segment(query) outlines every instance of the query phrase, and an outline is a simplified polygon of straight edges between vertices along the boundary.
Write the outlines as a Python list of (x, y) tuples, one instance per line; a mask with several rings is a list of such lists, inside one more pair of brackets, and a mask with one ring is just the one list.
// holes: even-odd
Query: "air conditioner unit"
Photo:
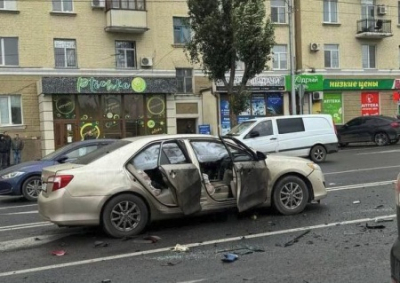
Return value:
[(319, 50), (320, 48), (320, 44), (314, 43), (310, 43), (310, 51), (314, 51), (314, 52)]
[(141, 60), (141, 66), (144, 67), (148, 67), (153, 66), (153, 59), (150, 57), (142, 57)]
[(377, 11), (378, 15), (383, 15), (387, 14), (387, 6), (383, 5), (379, 5), (378, 7), (377, 5)]
[(105, 8), (105, 0), (91, 0), (91, 4), (92, 8)]
[(322, 100), (323, 98), (323, 92), (313, 92), (313, 100)]

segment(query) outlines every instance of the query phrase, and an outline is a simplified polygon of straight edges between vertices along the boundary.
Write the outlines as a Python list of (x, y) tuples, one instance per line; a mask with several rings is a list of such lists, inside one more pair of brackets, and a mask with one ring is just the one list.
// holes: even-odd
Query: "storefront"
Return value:
[[(119, 138), (168, 133), (167, 100), (167, 95), (176, 93), (176, 79), (172, 78), (112, 77), (42, 77), (41, 82), (41, 94), (38, 102), (44, 106), (41, 107), (42, 132), (53, 131), (54, 147), (58, 148), (73, 141), (84, 140), (90, 130), (98, 138)], [(50, 140), (45, 134), (45, 142)], [(49, 149), (49, 145), (43, 147)]]
[[(288, 109), (287, 96), (284, 95), (285, 87), (285, 76), (258, 76), (248, 81), (247, 86), (247, 90), (252, 93), (246, 109), (237, 116), (238, 122), (239, 123), (246, 120), (257, 117), (261, 117), (283, 115), (287, 113)], [(229, 100), (226, 89), (221, 81), (216, 81), (215, 88), (216, 92), (219, 93), (219, 115), (221, 131), (222, 135), (226, 134), (230, 129), (229, 104)], [(242, 77), (236, 77), (234, 84), (236, 86), (240, 84)]]

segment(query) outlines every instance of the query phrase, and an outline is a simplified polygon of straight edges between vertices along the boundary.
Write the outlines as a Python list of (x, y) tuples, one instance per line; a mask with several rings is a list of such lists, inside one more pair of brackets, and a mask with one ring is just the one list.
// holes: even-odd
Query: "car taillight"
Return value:
[(400, 124), (397, 122), (393, 122), (389, 125), (391, 125), (391, 127), (396, 128), (400, 127)]
[(47, 181), (48, 183), (52, 183), (52, 191), (55, 191), (63, 188), (67, 186), (73, 178), (75, 176), (71, 175), (57, 175), (53, 176), (50, 176)]

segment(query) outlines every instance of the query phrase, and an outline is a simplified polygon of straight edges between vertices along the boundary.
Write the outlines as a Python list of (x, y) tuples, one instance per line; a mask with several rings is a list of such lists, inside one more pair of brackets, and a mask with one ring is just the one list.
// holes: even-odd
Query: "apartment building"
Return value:
[(18, 133), (26, 139), (31, 150), (25, 150), (25, 159), (42, 156), (70, 142), (84, 139), (87, 132), (92, 129), (99, 138), (120, 138), (152, 134), (184, 132), (189, 123), (193, 128), (202, 123), (202, 102), (199, 95), (199, 89), (209, 86), (208, 80), (201, 75), (196, 79), (194, 70), (187, 59), (183, 48), (191, 33), (182, 21), (187, 15), (186, 1), (105, 0), (0, 0), (0, 130), (11, 134)]

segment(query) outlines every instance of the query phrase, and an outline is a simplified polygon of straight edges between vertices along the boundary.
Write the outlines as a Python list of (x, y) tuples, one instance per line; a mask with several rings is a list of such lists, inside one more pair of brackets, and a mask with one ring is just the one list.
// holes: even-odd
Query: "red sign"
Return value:
[(365, 92), (361, 93), (361, 112), (362, 116), (366, 116), (379, 115), (379, 93), (377, 92)]
[(393, 92), (393, 100), (394, 102), (398, 102), (400, 98), (400, 96), (399, 92)]

